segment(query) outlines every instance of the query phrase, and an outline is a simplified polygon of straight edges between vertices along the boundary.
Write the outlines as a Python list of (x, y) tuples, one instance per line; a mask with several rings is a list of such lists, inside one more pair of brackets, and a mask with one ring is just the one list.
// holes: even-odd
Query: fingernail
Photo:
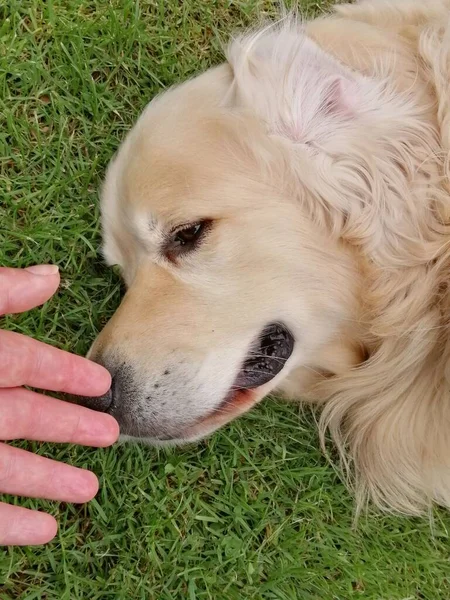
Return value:
[(44, 276), (48, 276), (57, 274), (60, 268), (56, 265), (46, 264), (41, 265), (36, 265), (28, 267), (25, 270), (35, 275)]

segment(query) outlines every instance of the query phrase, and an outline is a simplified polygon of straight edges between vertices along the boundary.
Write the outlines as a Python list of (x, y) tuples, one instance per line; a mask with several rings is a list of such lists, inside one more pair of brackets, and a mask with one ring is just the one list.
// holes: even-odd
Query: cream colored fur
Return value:
[[(119, 356), (133, 367), (134, 385), (147, 389), (148, 381), (158, 381), (172, 352), (178, 352), (185, 366), (167, 386), (175, 399), (173, 408), (152, 407), (152, 419), (165, 431), (177, 430), (179, 441), (202, 437), (249, 408), (273, 389), (298, 400), (306, 397), (322, 406), (320, 428), (322, 439), (329, 428), (355, 489), (359, 508), (370, 498), (381, 508), (417, 515), (434, 501), (450, 507), (450, 304), (448, 286), (450, 275), (450, 0), (370, 0), (337, 7), (335, 14), (303, 25), (291, 18), (234, 39), (227, 51), (228, 63), (155, 99), (146, 110), (109, 169), (102, 202), (105, 253), (110, 263), (121, 265), (129, 290), (121, 307), (94, 345), (92, 356)], [(296, 350), (279, 376), (233, 413), (215, 413), (257, 329), (274, 317), (286, 321), (297, 338)], [(208, 217), (218, 224), (205, 249), (176, 268), (159, 258), (158, 248), (169, 226)], [(149, 410), (140, 399), (134, 412)]]

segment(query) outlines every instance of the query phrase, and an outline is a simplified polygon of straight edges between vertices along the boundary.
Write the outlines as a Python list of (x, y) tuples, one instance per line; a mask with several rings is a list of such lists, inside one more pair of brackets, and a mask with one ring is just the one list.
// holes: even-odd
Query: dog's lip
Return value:
[(163, 443), (169, 443), (193, 440), (198, 439), (206, 434), (215, 430), (248, 411), (265, 395), (257, 388), (252, 389), (233, 389), (220, 404), (208, 414), (202, 417), (193, 424), (180, 431), (178, 435), (165, 437), (159, 436), (153, 441)]
[(286, 363), (292, 354), (295, 344), (295, 340), (294, 336), (288, 327), (282, 322), (275, 321), (268, 324), (262, 329), (257, 337), (253, 341), (242, 364), (234, 382), (232, 389), (256, 389), (268, 383), (273, 379), (283, 370)]
[(247, 412), (265, 395), (264, 391), (260, 388), (255, 388), (251, 389), (232, 389), (219, 406), (206, 416), (202, 418), (183, 432), (183, 437), (190, 438), (194, 438), (207, 432), (212, 431)]

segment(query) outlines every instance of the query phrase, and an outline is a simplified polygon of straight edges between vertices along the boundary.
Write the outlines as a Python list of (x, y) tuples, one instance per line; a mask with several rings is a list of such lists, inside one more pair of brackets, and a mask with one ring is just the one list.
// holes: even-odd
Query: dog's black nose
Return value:
[(107, 393), (102, 396), (98, 397), (81, 397), (78, 399), (78, 403), (88, 408), (101, 412), (107, 412), (110, 407), (112, 403), (113, 398), (112, 387)]

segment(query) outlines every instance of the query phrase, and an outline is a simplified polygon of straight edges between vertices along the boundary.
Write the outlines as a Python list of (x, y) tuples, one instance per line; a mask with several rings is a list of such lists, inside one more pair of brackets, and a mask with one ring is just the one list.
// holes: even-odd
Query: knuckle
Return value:
[[(9, 440), (18, 438), (17, 433), (20, 432), (21, 424), (17, 417), (17, 410), (15, 410), (15, 405), (8, 401), (10, 399), (3, 393), (10, 391), (0, 389), (0, 440)], [(14, 389), (9, 394), (13, 401), (14, 399)]]
[(12, 478), (14, 473), (15, 467), (15, 454), (8, 446), (4, 444), (0, 444), (0, 489), (4, 487)]
[(29, 375), (31, 380), (38, 382), (42, 371), (43, 362), (44, 354), (42, 351), (34, 352), (28, 350), (28, 364), (32, 366), (30, 366), (30, 371)]
[(11, 511), (9, 505), (2, 502), (0, 505), (0, 545), (2, 545), (9, 542), (10, 533), (17, 528), (17, 518), (14, 513), (16, 511)]
[(8, 283), (8, 279), (3, 272), (0, 272), (0, 314), (5, 314), (11, 311), (12, 309), (10, 293), (10, 288)]
[(79, 438), (79, 434), (81, 427), (81, 415), (78, 415), (71, 432), (68, 437), (68, 443), (76, 443)]
[(38, 434), (47, 428), (46, 425), (45, 415), (43, 409), (42, 404), (38, 399), (35, 403), (33, 414), (31, 419), (31, 415), (24, 415), (23, 419), (22, 428), (22, 436), (32, 440), (39, 439), (39, 435)]
[[(50, 459), (43, 459), (46, 461), (47, 469), (45, 485), (48, 490), (57, 490), (59, 486), (58, 481), (57, 475), (58, 471), (57, 466), (58, 468), (58, 463)], [(54, 468), (48, 468), (49, 466)]]
[(12, 338), (10, 332), (4, 332), (0, 331), (0, 387), (10, 387), (20, 385), (23, 374), (24, 366), (28, 364), (30, 358), (26, 344), (20, 344), (20, 338)]
[(54, 381), (59, 391), (66, 391), (67, 386), (71, 383), (76, 379), (77, 375), (76, 369), (74, 367), (74, 363), (71, 356), (66, 353), (62, 351), (58, 350), (55, 359), (57, 355), (58, 368), (57, 372), (54, 377)]

